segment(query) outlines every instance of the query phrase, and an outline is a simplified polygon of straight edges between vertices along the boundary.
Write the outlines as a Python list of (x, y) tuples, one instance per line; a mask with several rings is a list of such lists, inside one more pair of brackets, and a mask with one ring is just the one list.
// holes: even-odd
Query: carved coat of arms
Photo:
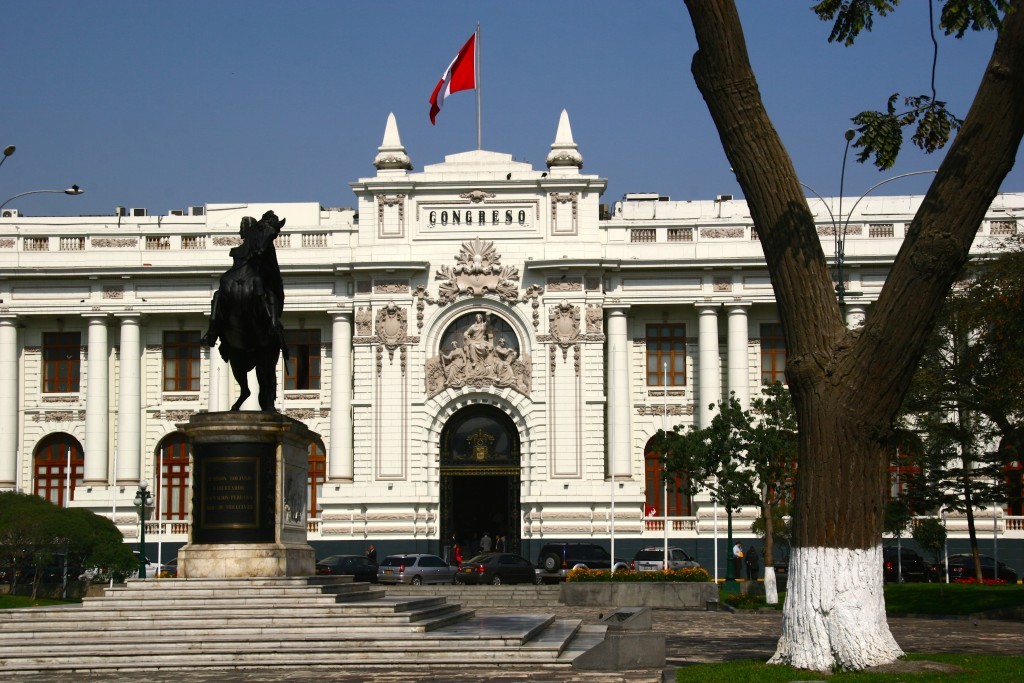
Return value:
[(438, 302), (446, 305), (461, 295), (480, 296), (489, 293), (494, 293), (510, 304), (517, 303), (519, 274), (515, 266), (501, 266), (500, 257), (492, 242), (476, 239), (463, 243), (455, 267), (441, 266), (435, 274), (435, 279), (440, 280)]
[(389, 302), (387, 306), (379, 310), (376, 317), (376, 334), (380, 341), (391, 351), (405, 343), (407, 335), (407, 313), (405, 309), (397, 306), (394, 302)]
[(576, 342), (580, 334), (580, 311), (578, 306), (573, 306), (564, 300), (559, 304), (552, 308), (549, 314), (549, 326), (551, 335), (558, 344), (564, 348)]

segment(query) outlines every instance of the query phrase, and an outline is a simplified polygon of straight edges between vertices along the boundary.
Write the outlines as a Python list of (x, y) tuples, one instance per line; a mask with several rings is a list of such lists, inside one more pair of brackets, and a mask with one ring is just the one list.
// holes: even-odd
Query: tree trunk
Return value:
[(975, 101), (912, 222), (884, 287), (864, 327), (850, 332), (842, 319), (816, 227), (790, 159), (765, 110), (747, 54), (741, 25), (733, 0), (686, 0), (699, 44), (691, 66), (749, 206), (765, 254), (788, 350), (787, 377), (798, 419), (800, 441), (793, 519), (793, 548), (781, 639), (772, 662), (828, 672), (835, 667), (854, 669), (891, 662), (901, 654), (887, 626), (882, 591), (882, 536), (886, 466), (884, 441), (948, 290), (968, 257), (971, 242), (1006, 173), (1012, 168), (1024, 129), (1024, 20), (1024, 0), (1013, 1)]

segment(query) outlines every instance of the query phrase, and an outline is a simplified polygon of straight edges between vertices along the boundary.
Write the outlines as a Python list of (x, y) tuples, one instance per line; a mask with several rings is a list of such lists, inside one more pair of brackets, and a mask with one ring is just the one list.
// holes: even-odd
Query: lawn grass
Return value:
[(34, 600), (29, 596), (13, 596), (4, 594), (0, 594), (0, 609), (11, 609), (41, 606), (64, 605), (80, 603), (80, 599), (65, 600), (41, 597), (39, 597)]
[(678, 683), (736, 683), (740, 681), (757, 681), (761, 683), (789, 683), (793, 681), (817, 681), (821, 680), (856, 683), (923, 683), (933, 681), (947, 681), (951, 683), (1004, 683), (1024, 680), (1024, 657), (1015, 657), (995, 655), (912, 654), (905, 656), (906, 660), (925, 660), (945, 663), (962, 667), (962, 671), (947, 674), (931, 672), (918, 674), (901, 673), (850, 672), (834, 674), (826, 674), (783, 666), (768, 665), (760, 661), (745, 660), (713, 664), (705, 664), (678, 668), (676, 679)]
[(913, 584), (887, 584), (884, 588), (887, 614), (912, 614), (967, 615), (1002, 608), (1024, 607), (1024, 585), (994, 585), (927, 583), (915, 583)]
[[(886, 584), (884, 590), (887, 614), (891, 616), (920, 614), (958, 616), (975, 614), (997, 609), (1012, 608), (1024, 608), (1024, 584), (1002, 585), (953, 584), (937, 583), (913, 583), (909, 584)], [(760, 609), (769, 608), (782, 609), (786, 596), (786, 592), (779, 592), (779, 604), (771, 606), (766, 605), (763, 594), (722, 594), (721, 600), (738, 609)]]

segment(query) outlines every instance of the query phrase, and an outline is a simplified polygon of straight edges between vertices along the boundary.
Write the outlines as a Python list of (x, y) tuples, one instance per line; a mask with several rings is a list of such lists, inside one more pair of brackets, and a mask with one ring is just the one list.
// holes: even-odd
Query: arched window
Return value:
[[(682, 477), (677, 476), (669, 482), (666, 500), (661, 453), (651, 448), (649, 444), (645, 454), (645, 487), (646, 491), (645, 512), (645, 517), (660, 517), (665, 515), (667, 510), (667, 517), (692, 516), (692, 498), (679, 490), (683, 481)], [(647, 530), (663, 530), (663, 521), (655, 519), (649, 519), (646, 523)]]
[(319, 518), (323, 513), (320, 503), (323, 486), (326, 480), (326, 452), (322, 442), (317, 440), (310, 443), (308, 450), (308, 500), (309, 508), (308, 513), (310, 518)]
[(84, 471), (84, 459), (81, 445), (77, 439), (67, 433), (56, 433), (44, 437), (37, 446), (34, 457), (34, 493), (39, 496), (61, 507), (67, 505), (66, 494), (68, 486), (68, 464), (70, 460), (70, 499), (73, 500), (76, 486), (82, 479)]
[(161, 519), (170, 520), (186, 520), (188, 511), (189, 467), (188, 444), (185, 435), (180, 432), (175, 432), (166, 436), (160, 443), (157, 450), (157, 470), (159, 474), (157, 502)]

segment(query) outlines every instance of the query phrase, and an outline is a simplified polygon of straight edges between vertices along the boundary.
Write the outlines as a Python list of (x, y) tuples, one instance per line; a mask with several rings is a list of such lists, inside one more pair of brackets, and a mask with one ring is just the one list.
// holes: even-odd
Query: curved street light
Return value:
[(43, 193), (51, 193), (64, 194), (72, 196), (76, 196), (84, 194), (84, 190), (80, 189), (78, 185), (73, 185), (70, 187), (62, 190), (56, 189), (52, 189), (36, 190), (24, 192), (11, 196), (2, 203), (0, 203), (0, 210), (10, 202), (20, 197), (28, 195)]
[(840, 179), (838, 221), (829, 204), (818, 192), (808, 185), (801, 181), (800, 185), (812, 193), (822, 202), (829, 214), (833, 227), (835, 241), (836, 289), (838, 301), (841, 313), (845, 316), (845, 301), (846, 291), (843, 273), (843, 266), (845, 258), (845, 244), (848, 226), (854, 212), (859, 203), (872, 192), (879, 187), (893, 181), (912, 176), (937, 173), (937, 169), (904, 173), (883, 180), (872, 186), (862, 194), (844, 216), (843, 210), (845, 171), (847, 156), (850, 143), (855, 135), (855, 129), (848, 129), (844, 135), (846, 141)]
[(0, 166), (15, 152), (16, 148), (14, 145), (9, 145), (4, 148), (3, 152), (3, 156), (0, 160)]

